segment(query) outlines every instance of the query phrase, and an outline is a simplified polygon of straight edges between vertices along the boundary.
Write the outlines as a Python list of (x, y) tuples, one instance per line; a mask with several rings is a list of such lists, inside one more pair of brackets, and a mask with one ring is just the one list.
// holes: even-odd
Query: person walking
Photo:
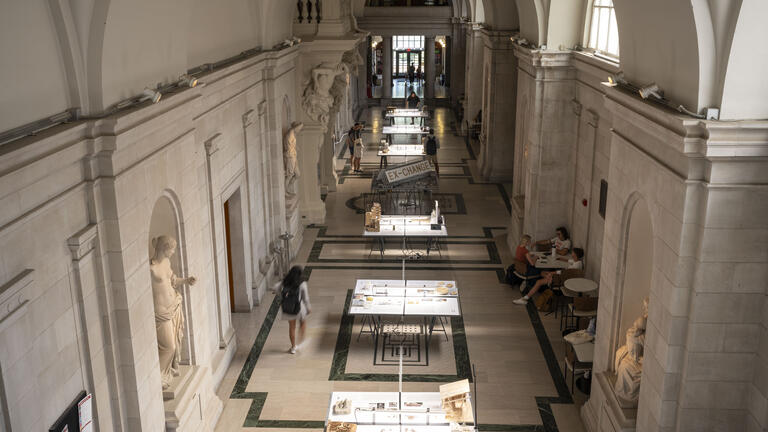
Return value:
[(408, 68), (407, 73), (410, 86), (412, 89), (413, 87), (415, 75), (415, 68), (413, 64), (414, 63), (411, 63)]
[(439, 141), (435, 135), (435, 132), (434, 128), (430, 128), (429, 133), (426, 137), (424, 147), (425, 155), (425, 159), (431, 162), (431, 163), (435, 168), (436, 173), (439, 177), (439, 166), (437, 156), (437, 152), (440, 147)]
[(360, 173), (364, 172), (360, 169), (361, 160), (363, 156), (364, 150), (364, 146), (362, 138), (356, 138), (353, 149), (353, 169), (355, 173)]
[[(311, 307), (307, 283), (302, 280), (302, 276), (303, 270), (301, 266), (293, 266), (286, 275), (284, 279), (275, 285), (274, 290), (279, 297), (281, 302), (281, 319), (289, 321), (289, 337), (291, 344), (290, 353), (295, 354), (301, 346), (305, 340), (306, 324), (306, 318), (311, 312)], [(299, 323), (298, 345), (296, 335), (296, 327), (297, 320)]]

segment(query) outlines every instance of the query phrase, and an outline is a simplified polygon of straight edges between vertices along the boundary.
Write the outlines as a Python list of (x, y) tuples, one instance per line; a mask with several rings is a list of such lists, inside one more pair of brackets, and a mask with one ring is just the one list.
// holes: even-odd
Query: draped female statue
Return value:
[(629, 408), (636, 407), (638, 402), (643, 363), (645, 336), (648, 313), (648, 297), (643, 302), (642, 313), (627, 330), (625, 344), (618, 349), (615, 356), (614, 365), (617, 376), (614, 390), (620, 405), (624, 408)]
[(174, 376), (178, 376), (178, 370), (183, 337), (184, 319), (182, 312), (183, 297), (176, 289), (184, 284), (193, 285), (197, 282), (195, 277), (180, 278), (175, 275), (171, 267), (170, 258), (175, 252), (177, 244), (175, 239), (168, 236), (163, 235), (152, 239), (154, 254), (150, 260), (150, 268), (154, 305), (159, 358), (163, 389), (168, 388)]

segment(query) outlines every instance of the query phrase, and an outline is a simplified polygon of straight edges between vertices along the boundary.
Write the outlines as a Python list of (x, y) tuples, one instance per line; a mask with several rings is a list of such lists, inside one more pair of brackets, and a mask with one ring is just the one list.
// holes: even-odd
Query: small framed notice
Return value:
[(93, 430), (92, 400), (92, 394), (87, 394), (78, 404), (79, 428), (80, 432), (92, 432)]

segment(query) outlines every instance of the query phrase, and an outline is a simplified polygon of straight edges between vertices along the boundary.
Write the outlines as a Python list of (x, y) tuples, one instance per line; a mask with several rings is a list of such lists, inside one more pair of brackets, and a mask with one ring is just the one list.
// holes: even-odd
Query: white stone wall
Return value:
[(99, 430), (165, 431), (165, 411), (161, 389), (148, 259), (150, 218), (157, 199), (169, 199), (175, 209), (179, 227), (173, 236), (179, 237), (180, 273), (198, 276), (197, 285), (183, 288), (187, 326), (184, 360), (197, 367), (195, 380), (204, 417), (180, 419), (197, 430), (212, 430), (222, 406), (214, 392), (235, 351), (231, 323), (223, 203), (239, 189), (242, 208), (242, 226), (232, 230), (244, 237), (245, 286), (235, 286), (236, 293), (254, 301), (274, 270), (268, 244), (285, 227), (282, 146), (280, 110), (267, 109), (286, 98), (292, 106), (295, 100), (295, 48), (283, 51), (261, 54), (200, 78), (208, 85), (165, 95), (160, 103), (132, 109), (107, 118), (64, 125), (6, 146), (0, 160), (0, 246), (5, 250), (0, 261), (0, 286), (14, 288), (26, 283), (10, 301), (22, 304), (11, 316), (0, 315), (0, 367), (7, 417), (14, 432), (47, 430), (81, 389), (93, 393)]

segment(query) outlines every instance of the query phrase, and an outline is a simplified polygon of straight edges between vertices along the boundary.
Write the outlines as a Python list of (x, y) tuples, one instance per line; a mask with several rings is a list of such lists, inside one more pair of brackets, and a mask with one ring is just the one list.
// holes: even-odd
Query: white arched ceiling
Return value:
[(677, 104), (682, 104), (691, 111), (697, 111), (699, 107), (699, 86), (700, 80), (699, 57), (699, 47), (693, 10), (690, 1), (646, 0), (642, 2), (631, 0), (614, 0), (619, 36), (621, 65), (626, 77), (631, 82), (642, 86), (655, 81), (664, 92), (665, 96)]
[(4, 84), (0, 106), (0, 131), (11, 129), (15, 127), (62, 111), (71, 106), (66, 79), (57, 36), (47, 2), (37, 1), (5, 1), (0, 7), (0, 54), (3, 64), (0, 68), (0, 79)]
[(480, 23), (484, 23), (485, 21), (485, 5), (484, 7), (485, 0), (476, 0), (475, 3), (475, 13), (473, 21), (476, 22)]
[(768, 3), (764, 0), (743, 0), (738, 20), (732, 40), (722, 94), (721, 119), (768, 119), (768, 77), (765, 72), (768, 68), (768, 30), (764, 19), (768, 16)]
[(188, 56), (187, 65), (192, 67), (235, 55), (243, 51), (257, 46), (262, 38), (260, 26), (255, 25), (263, 14), (260, 3), (247, 0), (218, 0), (214, 2), (207, 0), (189, 0), (190, 12), (189, 24), (187, 28), (188, 42)]
[(183, 0), (112, 0), (109, 9), (104, 37), (102, 69), (102, 107), (93, 107), (98, 109), (139, 93), (146, 87), (155, 87), (157, 83), (171, 82), (187, 69), (187, 31), (188, 13), (187, 2)]
[(543, 8), (539, 0), (516, 0), (515, 5), (516, 3), (519, 19), (520, 36), (526, 39), (535, 46), (545, 43), (545, 38), (542, 33), (544, 28), (543, 22), (546, 18), (541, 12)]
[(500, 31), (509, 30), (518, 30), (520, 26), (520, 21), (518, 15), (518, 11), (514, 2), (507, 0), (484, 0), (484, 11), (485, 19), (484, 21), (489, 28)]
[(586, 15), (586, 0), (550, 0), (549, 7), (549, 18), (547, 27), (549, 31), (545, 41), (549, 49), (570, 49), (580, 43)]

